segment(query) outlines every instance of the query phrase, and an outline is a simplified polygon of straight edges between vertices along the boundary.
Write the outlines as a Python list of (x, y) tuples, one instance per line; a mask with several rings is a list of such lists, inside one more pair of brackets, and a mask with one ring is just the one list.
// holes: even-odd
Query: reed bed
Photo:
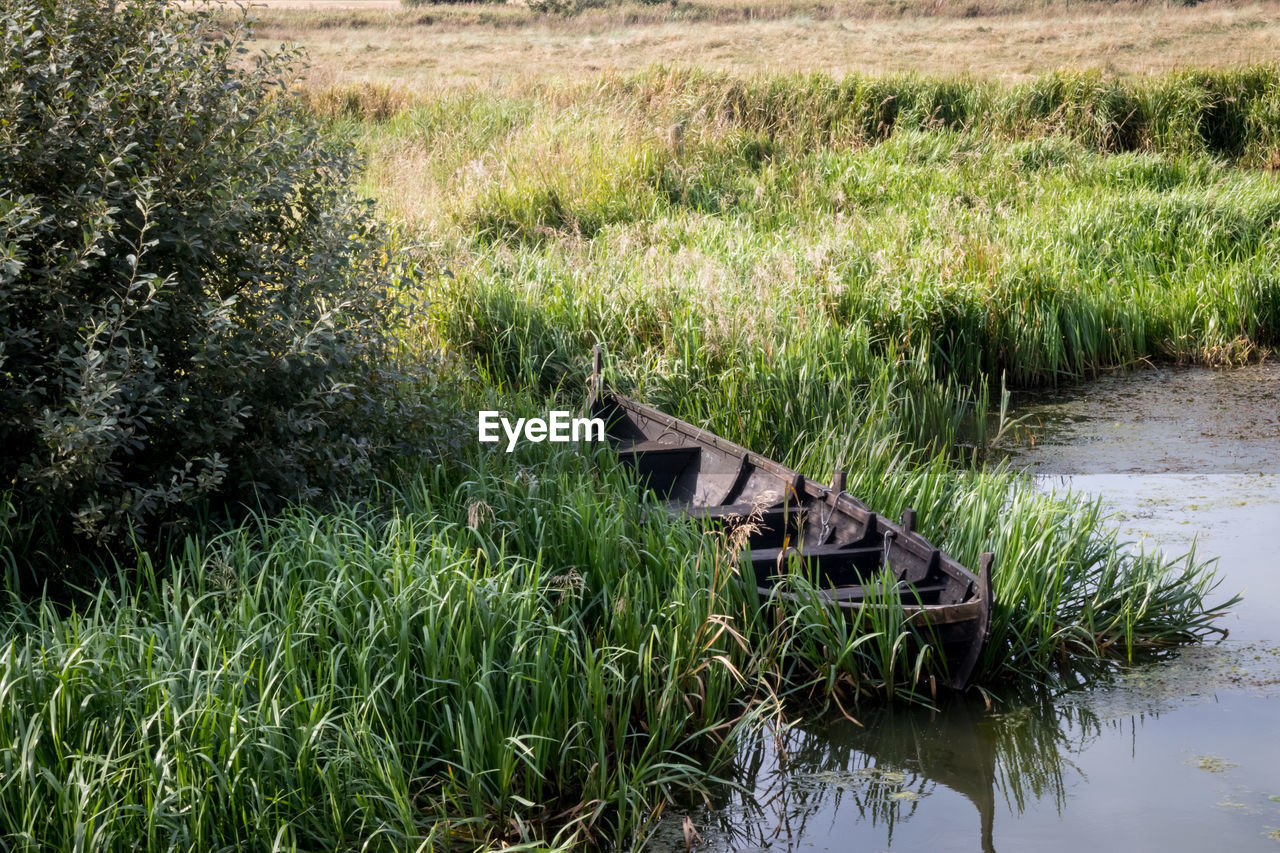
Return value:
[[(369, 186), (409, 234), (420, 234), (423, 304), (406, 336), (459, 373), (440, 379), (441, 410), (501, 409), (525, 416), (582, 404), (590, 345), (607, 344), (609, 383), (820, 479), (845, 468), (851, 491), (888, 516), (914, 506), (921, 532), (971, 566), (984, 549), (997, 553), (995, 623), (979, 681), (1075, 682), (1101, 665), (1213, 634), (1215, 567), (1194, 556), (1143, 555), (1125, 547), (1095, 501), (1034, 491), (1026, 479), (986, 460), (989, 401), (1007, 387), (1055, 382), (1163, 356), (1226, 364), (1264, 352), (1280, 331), (1280, 183), (1259, 168), (1276, 86), (1255, 69), (1197, 108), (1194, 74), (1118, 94), (1102, 82), (1041, 81), (1015, 95), (968, 84), (920, 83), (912, 107), (893, 81), (778, 78), (750, 83), (665, 71), (542, 96), (456, 91), (407, 108), (334, 121), (333, 132), (356, 136), (370, 156)], [(606, 453), (532, 445), (507, 454), (443, 430), (436, 462), (392, 473), (359, 504), (294, 510), (190, 542), (180, 554), (137, 564), (69, 610), (48, 600), (6, 600), (0, 639), (0, 817), (6, 849), (369, 849), (573, 845), (590, 839), (639, 846), (665, 802), (710, 784), (744, 733), (796, 695), (833, 696), (854, 713), (863, 701), (926, 700), (937, 664), (889, 603), (851, 625), (794, 581), (795, 600), (760, 601), (741, 577), (736, 541), (653, 511)], [(1030, 106), (986, 127), (972, 117), (997, 95)], [(1167, 121), (1117, 122), (1127, 99)], [(19, 557), (5, 528), (10, 574)]]
[(0, 800), (5, 849), (410, 849), (593, 838), (623, 841), (667, 794), (703, 785), (737, 730), (771, 707), (766, 693), (753, 702), (754, 664), (739, 636), (743, 590), (732, 584), (716, 541), (689, 527), (642, 523), (638, 499), (624, 497), (616, 471), (606, 494), (582, 458), (563, 453), (513, 460), (498, 456), (470, 476), (437, 468), (406, 477), (392, 509), (296, 510), (188, 547), (167, 566), (140, 565), (69, 614), (46, 602), (8, 601), (5, 614), (0, 713), (5, 748)]
[[(983, 549), (995, 551), (998, 613), (983, 676), (1072, 680), (1104, 657), (1123, 659), (1212, 633), (1212, 617), (1233, 600), (1212, 601), (1215, 573), (1193, 555), (1155, 557), (1131, 553), (1109, 526), (1099, 504), (1075, 495), (1041, 495), (1026, 479), (984, 460), (1001, 424), (989, 422), (990, 400), (1010, 388), (1060, 382), (1158, 358), (1229, 364), (1265, 353), (1280, 329), (1280, 291), (1270, 267), (1280, 245), (1280, 187), (1272, 176), (1169, 131), (1125, 147), (1084, 121), (1093, 99), (1119, 86), (1085, 75), (1056, 75), (1016, 89), (911, 81), (763, 78), (751, 81), (659, 70), (591, 91), (563, 90), (534, 102), (474, 93), (441, 101), (417, 137), (412, 110), (385, 125), (360, 125), (376, 189), (388, 139), (414, 139), (440, 156), (423, 180), (439, 191), (430, 215), (407, 221), (433, 224), (430, 339), (474, 365), (485, 383), (576, 406), (585, 385), (584, 354), (603, 341), (611, 353), (609, 381), (619, 388), (821, 480), (837, 467), (850, 472), (850, 489), (888, 516), (914, 506), (929, 537), (972, 566)], [(890, 627), (805, 639), (837, 625), (810, 606), (771, 653), (791, 674), (784, 680), (880, 697), (917, 683), (937, 665), (892, 652), (915, 647)], [(1135, 104), (1200, 85), (1246, 93), (1233, 104), (1256, 118), (1274, 95), (1273, 70), (1254, 69), (1215, 76), (1188, 74), (1125, 87)], [(437, 130), (451, 109), (503, 117), (478, 149)], [(906, 96), (919, 103), (873, 134), (860, 108)], [(820, 653), (853, 646), (865, 634), (884, 641), (833, 670)], [(989, 127), (969, 119), (983, 110), (1020, 121)], [(952, 98), (955, 121), (938, 120), (943, 98)], [(1167, 106), (1161, 127), (1178, 125)], [(1269, 139), (1260, 119), (1250, 132)]]
[[(5, 749), (0, 808), (8, 849), (142, 848), (259, 849), (424, 849), (501, 844), (575, 845), (589, 839), (639, 845), (663, 804), (711, 786), (743, 735), (777, 715), (788, 697), (831, 697), (854, 713), (868, 701), (930, 701), (929, 675), (940, 674), (923, 638), (913, 636), (892, 599), (849, 622), (794, 578), (795, 600), (759, 601), (738, 567), (739, 542), (648, 507), (607, 452), (536, 445), (512, 453), (471, 447), (449, 462), (402, 471), (367, 503), (323, 511), (301, 508), (188, 545), (165, 565), (138, 564), (69, 613), (48, 601), (8, 600), (4, 612), (0, 720)], [(1095, 505), (1030, 492), (1005, 471), (959, 471), (948, 458), (866, 433), (844, 437), (853, 456), (851, 488), (885, 511), (912, 503), (926, 533), (967, 561), (985, 547), (1000, 553), (996, 622), (980, 680), (990, 687), (1007, 680), (1061, 683), (1103, 656), (1193, 639), (1206, 633), (1213, 575), (1203, 563), (1142, 556), (1123, 551)], [(531, 414), (536, 397), (488, 392), (482, 404)], [(817, 461), (828, 442), (812, 439), (802, 457)]]
[(1275, 344), (1280, 318), (1280, 288), (1272, 266), (1280, 240), (1280, 185), (1269, 165), (1280, 163), (1280, 90), (1274, 68), (1256, 68), (1119, 83), (1094, 75), (1062, 73), (1014, 87), (955, 81), (766, 77), (744, 81), (719, 75), (663, 70), (540, 94), (450, 93), (385, 122), (339, 122), (334, 126), (357, 137), (370, 158), (369, 185), (387, 213), (430, 235), (436, 260), (464, 289), (504, 288), (581, 345), (595, 335), (649, 350), (696, 349), (711, 357), (736, 349), (769, 349), (790, 336), (865, 326), (883, 357), (922, 352), (938, 374), (966, 384), (1004, 375), (1011, 388), (1051, 384), (1157, 358), (1228, 366), (1265, 355)]

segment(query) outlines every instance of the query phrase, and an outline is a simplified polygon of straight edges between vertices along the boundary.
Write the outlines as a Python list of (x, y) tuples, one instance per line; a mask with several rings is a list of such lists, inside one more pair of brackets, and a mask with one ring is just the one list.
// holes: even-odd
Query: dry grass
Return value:
[(1209, 3), (1187, 8), (1148, 4), (1087, 3), (1019, 10), (1017, 0), (939, 1), (902, 14), (889, 0), (787, 0), (767, 5), (728, 0), (656, 6), (628, 4), (591, 10), (570, 18), (540, 15), (515, 5), (448, 4), (407, 9), (387, 0), (272, 0), (258, 10), (264, 44), (300, 43), (312, 56), (311, 84), (325, 86), (371, 81), (402, 85), (419, 90), (473, 84), (502, 86), (615, 71), (632, 72), (659, 63), (747, 73), (766, 71), (820, 71), (839, 76), (851, 72), (884, 73), (911, 71), (943, 76), (970, 74), (1016, 82), (1061, 67), (1096, 68), (1122, 76), (1158, 73), (1189, 66), (1220, 67), (1280, 60), (1280, 3)]

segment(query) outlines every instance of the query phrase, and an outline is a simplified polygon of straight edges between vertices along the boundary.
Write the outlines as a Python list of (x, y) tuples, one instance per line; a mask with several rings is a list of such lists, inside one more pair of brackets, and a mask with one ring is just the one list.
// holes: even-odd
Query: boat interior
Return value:
[(887, 562), (904, 605), (955, 604), (972, 593), (973, 580), (949, 568), (940, 551), (914, 532), (915, 511), (907, 510), (902, 525), (892, 524), (843, 491), (843, 473), (829, 486), (815, 483), (792, 471), (701, 430), (690, 436), (688, 424), (605, 399), (596, 413), (606, 419), (606, 434), (624, 464), (634, 471), (639, 482), (674, 512), (731, 528), (744, 526), (749, 562), (763, 593), (780, 575), (799, 570), (810, 572), (813, 583), (839, 602), (855, 605), (874, 592), (884, 594), (881, 569)]

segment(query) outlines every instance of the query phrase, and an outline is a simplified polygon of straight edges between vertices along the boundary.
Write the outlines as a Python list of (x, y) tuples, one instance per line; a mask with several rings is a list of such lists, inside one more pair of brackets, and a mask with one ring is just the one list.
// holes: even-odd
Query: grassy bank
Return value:
[(869, 337), (882, 358), (918, 352), (941, 374), (968, 384), (985, 375), (1018, 386), (1045, 384), (1158, 358), (1227, 365), (1266, 353), (1280, 328), (1280, 287), (1272, 266), (1280, 241), (1280, 185), (1271, 166), (1280, 149), (1280, 85), (1274, 68), (1187, 74), (1128, 85), (1080, 74), (1058, 74), (1015, 87), (911, 79), (737, 78), (663, 70), (525, 97), (482, 92), (448, 95), (395, 113), (387, 121), (337, 121), (370, 154), (369, 185), (387, 213), (430, 236), (445, 295), (437, 302), (442, 340), (469, 347), (508, 373), (530, 360), (547, 380), (599, 338), (648, 372), (696, 377), (719, 374), (730, 361), (801, 348), (839, 353), (843, 336)]
[(474, 442), (474, 411), (492, 407), (528, 415), (581, 405), (589, 346), (606, 342), (609, 383), (815, 477), (847, 468), (850, 490), (887, 515), (915, 506), (922, 532), (970, 566), (984, 549), (997, 553), (995, 622), (979, 680), (1073, 682), (1080, 672), (1211, 633), (1213, 572), (1204, 562), (1131, 554), (1094, 502), (1036, 492), (1024, 478), (981, 465), (987, 411), (1001, 384), (1044, 384), (1160, 357), (1229, 364), (1273, 347), (1280, 325), (1276, 272), (1280, 184), (1263, 166), (1274, 137), (1275, 71), (1254, 69), (1121, 86), (1090, 75), (1057, 75), (1016, 88), (913, 80), (727, 77), (660, 70), (542, 92), (459, 91), (390, 101), (383, 118), (363, 119), (368, 93), (316, 95), (338, 134), (354, 136), (371, 158), (366, 180), (386, 213), (419, 239), (425, 300), (403, 334), (443, 360), (439, 409), (461, 412), (461, 431), (441, 430), (437, 462), (387, 475), (360, 505), (297, 509), (197, 541), (154, 568), (145, 561), (69, 613), (44, 600), (5, 602), (0, 690), (0, 819), (12, 848), (399, 849), (616, 840), (637, 845), (663, 803), (709, 782), (741, 731), (794, 695), (837, 696), (845, 707), (897, 697), (920, 698), (937, 665), (893, 619), (852, 625), (804, 596), (761, 620), (753, 592), (738, 583), (734, 543), (647, 509), (607, 457), (531, 445), (509, 455)]
[[(760, 620), (752, 593), (739, 584), (733, 543), (646, 509), (609, 458), (531, 445), (511, 455), (470, 445), (449, 463), (402, 473), (368, 504), (326, 511), (300, 509), (222, 534), (153, 569), (145, 562), (69, 614), (46, 602), (6, 602), (1, 653), (0, 733), (8, 747), (0, 787), (0, 817), (10, 849), (348, 849), (427, 849), (599, 839), (637, 845), (666, 798), (681, 800), (711, 782), (740, 737), (788, 696), (838, 695), (845, 707), (909, 691), (936, 663), (912, 649), (894, 616), (851, 625), (815, 600), (783, 605), (773, 621)], [(851, 487), (885, 510), (909, 503), (921, 508), (927, 532), (966, 561), (986, 546), (1004, 555), (997, 581), (998, 610), (982, 681), (1057, 677), (1060, 660), (1189, 639), (1203, 629), (1207, 574), (1192, 561), (1165, 562), (1123, 555), (1097, 509), (1032, 493), (1001, 473), (957, 472), (944, 458), (912, 466), (890, 442), (859, 444)], [(534, 400), (486, 400), (530, 413)]]
[(639, 509), (612, 474), (607, 500), (595, 472), (570, 453), (483, 463), (483, 470), (435, 469), (407, 478), (391, 509), (298, 510), (190, 547), (165, 567), (141, 566), (70, 615), (48, 604), (7, 602), (0, 712), (6, 759), (0, 783), (0, 819), (7, 849), (403, 849), (482, 845), (542, 837), (588, 838), (637, 828), (665, 793), (698, 786), (740, 721), (752, 716), (752, 664), (739, 641), (741, 598), (713, 541), (686, 527), (641, 523)]
[[(1267, 353), (1280, 329), (1280, 290), (1271, 265), (1280, 244), (1280, 182), (1257, 164), (1274, 143), (1276, 71), (1261, 67), (1223, 74), (1187, 73), (1123, 87), (1089, 75), (1059, 74), (1015, 88), (911, 79), (735, 78), (664, 71), (557, 90), (534, 99), (479, 92), (440, 98), (381, 122), (339, 123), (371, 153), (370, 184), (387, 211), (434, 238), (426, 252), (438, 270), (422, 334), (476, 367), (485, 382), (574, 407), (581, 397), (584, 354), (598, 341), (611, 351), (610, 381), (621, 389), (824, 481), (835, 467), (853, 471), (850, 489), (888, 515), (915, 506), (927, 534), (971, 566), (984, 548), (997, 552), (998, 637), (984, 663), (988, 677), (1045, 672), (1055, 655), (1077, 652), (1081, 661), (1200, 634), (1206, 627), (1208, 572), (1190, 559), (1179, 567), (1125, 557), (1094, 504), (1044, 498), (1009, 473), (980, 468), (991, 398), (1001, 389), (1055, 383), (1162, 358), (1228, 366)], [(896, 679), (860, 662), (847, 667), (854, 684), (883, 685)], [(1112, 102), (1146, 106), (1136, 114), (1103, 112)]]

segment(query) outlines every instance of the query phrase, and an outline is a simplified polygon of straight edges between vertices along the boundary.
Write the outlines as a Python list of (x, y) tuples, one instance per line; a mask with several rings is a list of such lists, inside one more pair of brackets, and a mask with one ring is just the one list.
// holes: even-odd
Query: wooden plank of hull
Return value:
[(756, 575), (760, 596), (793, 599), (793, 593), (773, 590), (770, 578), (799, 560), (824, 584), (821, 595), (847, 612), (878, 605), (864, 603), (866, 579), (875, 577), (887, 563), (899, 582), (908, 625), (922, 632), (941, 634), (952, 686), (961, 690), (968, 684), (989, 634), (991, 614), (990, 554), (984, 554), (978, 575), (943, 554), (916, 531), (914, 510), (904, 514), (904, 524), (894, 525), (845, 492), (809, 481), (796, 472), (707, 431), (621, 395), (604, 393), (598, 380), (594, 382), (589, 412), (606, 420), (606, 436), (644, 485), (664, 501), (672, 512), (723, 524), (751, 522), (755, 526), (746, 563)]
[[(927, 636), (933, 634), (946, 662), (946, 670), (951, 688), (962, 691), (969, 683), (988, 636), (990, 621), (989, 600), (974, 600), (960, 604), (919, 606), (903, 604), (899, 607), (905, 617), (905, 624)], [(847, 613), (869, 609), (884, 609), (885, 605), (873, 604), (844, 600), (839, 597), (839, 588), (818, 591), (819, 598), (834, 604)], [(793, 593), (762, 587), (757, 590), (763, 602), (770, 596), (795, 602), (799, 598)]]

